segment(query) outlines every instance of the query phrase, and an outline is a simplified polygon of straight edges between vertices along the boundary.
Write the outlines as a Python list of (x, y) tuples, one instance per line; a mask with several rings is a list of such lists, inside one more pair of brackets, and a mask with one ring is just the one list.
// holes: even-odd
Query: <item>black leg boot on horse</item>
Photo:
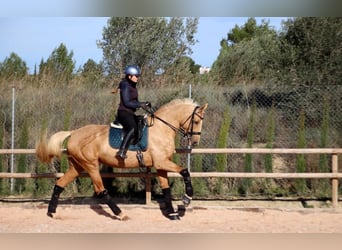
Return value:
[(122, 159), (126, 159), (127, 157), (127, 155), (126, 154), (131, 143), (134, 138), (135, 131), (133, 130), (135, 129), (131, 129), (129, 132), (125, 133), (124, 137), (121, 143), (119, 150), (116, 154), (116, 156)]
[(56, 213), (57, 205), (58, 207), (58, 202), (60, 195), (64, 190), (64, 188), (57, 185), (55, 185), (53, 190), (53, 194), (52, 195), (49, 203), (47, 215), (52, 218), (53, 218)]
[(188, 170), (187, 169), (183, 169), (180, 173), (183, 178), (185, 186), (185, 193), (182, 199), (183, 203), (185, 207), (189, 206), (191, 202), (193, 194), (193, 188), (192, 186), (190, 174)]
[(100, 193), (99, 193), (97, 197), (100, 199), (100, 203), (105, 204), (107, 204), (115, 215), (119, 220), (128, 220), (129, 218), (125, 215), (123, 215), (121, 210), (117, 205), (109, 194), (107, 190), (105, 190)]
[(171, 189), (169, 188), (164, 188), (166, 189), (162, 189), (163, 195), (164, 197), (165, 207), (163, 212), (164, 216), (165, 216), (171, 220), (180, 220), (179, 214), (176, 212), (175, 211), (172, 204), (171, 195)]

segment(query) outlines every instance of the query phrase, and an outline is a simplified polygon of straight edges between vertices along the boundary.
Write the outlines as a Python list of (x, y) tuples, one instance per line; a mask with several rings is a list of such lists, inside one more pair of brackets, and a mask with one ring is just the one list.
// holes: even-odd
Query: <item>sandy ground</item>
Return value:
[[(158, 204), (144, 205), (138, 205), (118, 204), (125, 214), (130, 218), (126, 221), (121, 221), (115, 218), (107, 206), (91, 202), (87, 204), (60, 204), (57, 210), (57, 216), (53, 219), (46, 215), (47, 207), (47, 202), (0, 202), (0, 233), (342, 233), (342, 208), (304, 208), (297, 203), (291, 205), (271, 203), (269, 206), (261, 205), (254, 201), (245, 204), (211, 202), (201, 203), (194, 201), (190, 207), (186, 208), (184, 216), (178, 221), (171, 221), (163, 216)], [(178, 206), (175, 201), (174, 206)]]

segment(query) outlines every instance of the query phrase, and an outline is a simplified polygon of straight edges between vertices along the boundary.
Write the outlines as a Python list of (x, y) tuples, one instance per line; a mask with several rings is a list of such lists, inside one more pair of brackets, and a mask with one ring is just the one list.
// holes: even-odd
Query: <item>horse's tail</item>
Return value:
[(63, 143), (68, 136), (70, 136), (72, 131), (61, 131), (52, 135), (48, 141), (46, 133), (42, 136), (37, 146), (36, 147), (36, 154), (39, 160), (44, 163), (49, 163), (52, 161), (53, 157), (61, 158), (63, 146)]

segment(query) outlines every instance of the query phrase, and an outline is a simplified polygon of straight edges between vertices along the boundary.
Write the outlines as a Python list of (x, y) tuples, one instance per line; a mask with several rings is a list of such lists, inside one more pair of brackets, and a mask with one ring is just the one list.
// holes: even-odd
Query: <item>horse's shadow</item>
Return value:
[(104, 210), (104, 208), (99, 204), (92, 204), (91, 203), (90, 208), (99, 215), (107, 217), (113, 219), (117, 220), (118, 218), (115, 216), (111, 214)]
[[(105, 216), (105, 217), (117, 220), (118, 218), (105, 210), (102, 206), (101, 204), (90, 204), (90, 208), (99, 215), (101, 216)], [(157, 201), (159, 205), (159, 208), (163, 216), (169, 219), (169, 215), (166, 209), (166, 207), (164, 201), (160, 200), (161, 201)], [(185, 216), (186, 211), (186, 207), (183, 205), (177, 205), (177, 207), (176, 212), (177, 212), (179, 217), (181, 217)]]

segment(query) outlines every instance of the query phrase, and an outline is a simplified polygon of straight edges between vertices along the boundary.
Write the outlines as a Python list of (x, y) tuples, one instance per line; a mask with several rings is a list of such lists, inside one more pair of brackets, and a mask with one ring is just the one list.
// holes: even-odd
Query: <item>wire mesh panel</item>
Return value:
[[(340, 148), (342, 140), (341, 136), (342, 126), (341, 107), (342, 85), (274, 85), (270, 84), (222, 86), (211, 86), (200, 84), (183, 84), (174, 86), (139, 87), (140, 101), (150, 101), (155, 109), (174, 99), (191, 97), (201, 105), (205, 103), (209, 104), (203, 124), (200, 148), (295, 148), (299, 147), (318, 148)], [(72, 130), (90, 124), (108, 124), (115, 118), (116, 110), (119, 100), (119, 94), (112, 94), (110, 89), (102, 86), (77, 84), (49, 86), (23, 86), (20, 82), (15, 84), (15, 100), (13, 108), (12, 86), (2, 86), (1, 105), (1, 131), (0, 135), (2, 148), (34, 148), (41, 134), (46, 130), (49, 135), (61, 130)], [(205, 154), (190, 156), (190, 171), (201, 172), (219, 171), (226, 172), (320, 172), (329, 171), (330, 159), (323, 155), (316, 155), (300, 157), (296, 155), (234, 155)], [(210, 179), (198, 181), (199, 197), (212, 195), (222, 197), (251, 194), (285, 195), (301, 193), (308, 195), (327, 195), (318, 180), (306, 180), (303, 185), (289, 180), (277, 180), (273, 181), (255, 180), (251, 183), (236, 179), (217, 180)], [(14, 171), (21, 172), (61, 171), (60, 162), (48, 166), (41, 166), (33, 155), (16, 155), (14, 159)], [(38, 193), (32, 190), (44, 190), (45, 182), (16, 180), (15, 191), (19, 193)], [(11, 171), (10, 155), (0, 155), (1, 172)], [(189, 155), (174, 155), (174, 161), (187, 168)], [(1, 194), (8, 194), (9, 180), (1, 179)], [(177, 137), (177, 147), (185, 147), (180, 138)], [(12, 119), (14, 107), (14, 131), (12, 131)], [(14, 146), (10, 141), (14, 134)], [(178, 180), (174, 180), (176, 190)], [(87, 188), (92, 184), (86, 183)], [(179, 191), (183, 186), (179, 184)]]

